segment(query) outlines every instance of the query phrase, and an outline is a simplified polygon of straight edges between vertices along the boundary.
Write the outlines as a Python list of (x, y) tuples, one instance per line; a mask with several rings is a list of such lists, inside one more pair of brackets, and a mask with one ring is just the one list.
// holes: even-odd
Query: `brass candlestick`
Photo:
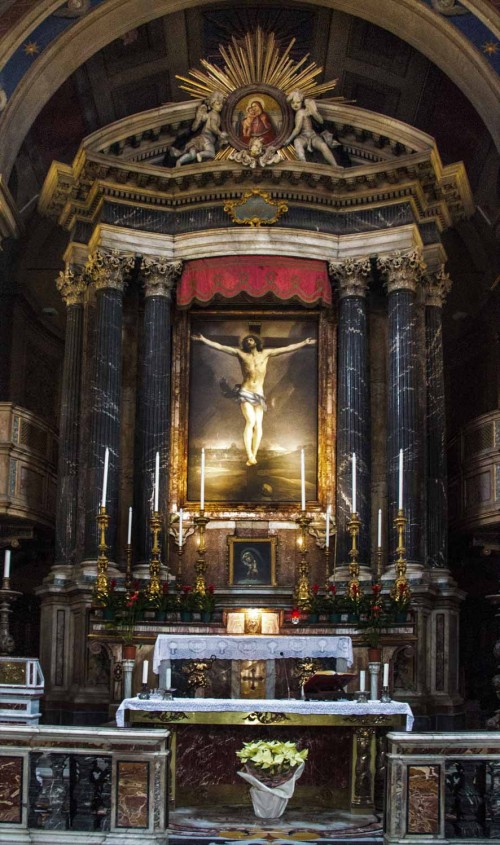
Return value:
[(207, 564), (205, 558), (206, 552), (205, 537), (206, 527), (210, 520), (205, 514), (204, 511), (200, 511), (198, 516), (194, 517), (194, 522), (198, 531), (199, 536), (198, 549), (198, 556), (195, 563), (195, 573), (196, 577), (194, 591), (201, 595), (205, 595), (206, 589), (205, 576)]
[(308, 529), (312, 520), (305, 511), (302, 511), (297, 521), (300, 528), (299, 542), (300, 552), (299, 575), (294, 592), (295, 603), (297, 607), (303, 610), (307, 610), (310, 606), (311, 600), (311, 590), (309, 582), (310, 567), (307, 557), (308, 553), (307, 544)]
[(9, 617), (12, 612), (10, 606), (22, 593), (10, 589), (10, 579), (4, 577), (0, 594), (0, 655), (9, 655), (13, 653), (15, 648), (15, 643), (14, 639), (10, 633)]
[(132, 586), (132, 544), (128, 543), (126, 547), (126, 565), (125, 582), (125, 586), (127, 594), (130, 594)]
[(109, 515), (107, 514), (105, 505), (101, 505), (96, 519), (100, 536), (98, 547), (99, 554), (97, 560), (97, 575), (95, 587), (95, 596), (98, 602), (105, 603), (109, 592), (109, 588), (107, 572), (108, 568), (108, 559), (107, 555), (108, 547), (106, 543), (106, 532), (110, 519)]
[(394, 520), (394, 524), (398, 534), (398, 544), (396, 550), (397, 557), (395, 563), (396, 576), (395, 581), (390, 593), (391, 597), (396, 603), (407, 604), (410, 598), (411, 593), (406, 576), (407, 566), (407, 562), (405, 556), (406, 550), (404, 546), (404, 534), (407, 522), (403, 509), (399, 509), (397, 515)]
[(357, 513), (353, 511), (347, 524), (348, 531), (351, 536), (351, 548), (349, 552), (350, 563), (349, 564), (349, 580), (347, 590), (347, 596), (354, 601), (358, 601), (362, 595), (359, 578), (360, 567), (359, 562), (359, 558), (358, 539), (361, 522)]
[(149, 566), (150, 578), (149, 583), (147, 588), (147, 592), (149, 599), (157, 599), (160, 595), (161, 591), (160, 578), (160, 554), (161, 550), (159, 542), (159, 536), (161, 529), (161, 519), (158, 511), (154, 511), (150, 518), (150, 525), (153, 538), (151, 552), (151, 558)]
[(376, 552), (376, 583), (380, 583), (381, 576), (382, 570), (382, 546), (378, 546)]

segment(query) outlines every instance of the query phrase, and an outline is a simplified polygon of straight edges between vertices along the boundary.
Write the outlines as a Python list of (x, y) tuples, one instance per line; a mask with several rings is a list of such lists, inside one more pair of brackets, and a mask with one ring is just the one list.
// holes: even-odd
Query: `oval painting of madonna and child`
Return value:
[(287, 126), (285, 124), (286, 109), (280, 103), (277, 98), (268, 92), (254, 89), (249, 93), (239, 97), (234, 104), (229, 103), (229, 121), (230, 141), (238, 149), (251, 149), (253, 144), (259, 144), (261, 148), (281, 146)]

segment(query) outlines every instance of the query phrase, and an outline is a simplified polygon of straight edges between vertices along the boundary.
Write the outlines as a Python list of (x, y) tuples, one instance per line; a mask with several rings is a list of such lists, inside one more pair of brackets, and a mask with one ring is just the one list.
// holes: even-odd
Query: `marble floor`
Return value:
[(308, 843), (312, 845), (348, 845), (379, 845), (382, 841), (382, 828), (380, 820), (372, 815), (353, 815), (341, 811), (333, 812), (324, 810), (314, 811), (308, 816), (307, 809), (287, 809), (282, 818), (275, 820), (259, 820), (248, 805), (219, 805), (215, 808), (182, 807), (171, 812), (169, 818), (169, 845), (186, 845), (191, 842), (195, 845), (225, 845), (230, 842), (242, 845), (264, 845), (270, 843), (281, 845), (288, 843)]

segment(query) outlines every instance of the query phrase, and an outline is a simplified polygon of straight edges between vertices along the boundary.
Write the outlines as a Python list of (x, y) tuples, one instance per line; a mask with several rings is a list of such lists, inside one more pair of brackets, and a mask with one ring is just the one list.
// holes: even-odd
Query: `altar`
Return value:
[(169, 799), (171, 806), (190, 801), (200, 804), (218, 800), (240, 800), (244, 793), (236, 773), (240, 763), (235, 754), (243, 742), (261, 738), (276, 738), (296, 741), (310, 750), (307, 765), (296, 791), (296, 800), (316, 803), (320, 805), (365, 812), (375, 807), (377, 783), (383, 782), (382, 740), (388, 730), (398, 728), (410, 732), (413, 724), (413, 715), (408, 703), (371, 701), (365, 702), (340, 701), (334, 702), (318, 701), (257, 699), (253, 700), (195, 698), (191, 699), (165, 699), (158, 693), (149, 699), (129, 698), (121, 702), (116, 714), (117, 726), (124, 727), (126, 718), (131, 725), (158, 726), (170, 728), (171, 772)]

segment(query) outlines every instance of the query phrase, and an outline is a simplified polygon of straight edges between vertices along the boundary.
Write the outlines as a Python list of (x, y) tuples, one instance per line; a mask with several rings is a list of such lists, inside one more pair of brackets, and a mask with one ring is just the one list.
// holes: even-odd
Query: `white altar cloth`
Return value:
[(345, 659), (348, 666), (352, 666), (353, 658), (352, 639), (348, 636), (281, 636), (213, 635), (209, 636), (185, 634), (181, 635), (164, 634), (157, 637), (153, 656), (153, 672), (158, 673), (161, 661), (176, 659), (206, 659), (212, 657), (229, 660), (272, 660), (286, 657), (303, 658), (337, 657)]
[(406, 715), (406, 730), (411, 732), (414, 720), (412, 711), (408, 703), (394, 701), (387, 703), (372, 701), (361, 703), (350, 701), (308, 701), (296, 699), (248, 699), (176, 698), (168, 700), (153, 698), (146, 700), (133, 697), (122, 701), (116, 713), (116, 722), (118, 727), (125, 727), (125, 710), (181, 712), (205, 712), (209, 711), (222, 712), (276, 712), (292, 714), (337, 715), (365, 716), (370, 715)]

